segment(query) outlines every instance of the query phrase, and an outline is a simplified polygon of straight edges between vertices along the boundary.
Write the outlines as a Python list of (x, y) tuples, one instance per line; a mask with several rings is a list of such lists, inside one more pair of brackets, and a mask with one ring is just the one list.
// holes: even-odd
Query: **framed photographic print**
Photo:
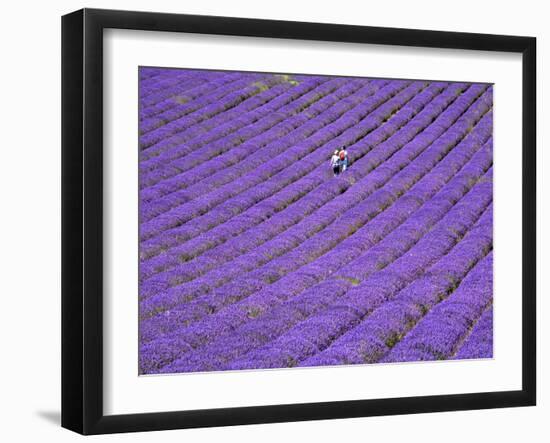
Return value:
[(535, 405), (536, 394), (535, 81), (535, 38), (233, 18), (84, 9), (62, 17), (63, 186), (62, 426), (84, 434), (92, 434)]

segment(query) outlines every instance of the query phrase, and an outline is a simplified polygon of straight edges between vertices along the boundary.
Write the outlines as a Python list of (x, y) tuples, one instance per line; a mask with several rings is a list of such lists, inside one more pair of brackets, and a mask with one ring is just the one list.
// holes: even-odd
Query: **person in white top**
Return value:
[(332, 168), (334, 176), (335, 177), (339, 175), (340, 170), (340, 166), (339, 151), (335, 149), (334, 153), (331, 158), (330, 164)]

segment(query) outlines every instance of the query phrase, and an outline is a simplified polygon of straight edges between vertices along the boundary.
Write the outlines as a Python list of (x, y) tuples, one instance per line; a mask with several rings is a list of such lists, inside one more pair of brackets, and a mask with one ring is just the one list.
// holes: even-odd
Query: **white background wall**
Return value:
[(205, 0), (190, 2), (128, 0), (91, 1), (7, 2), (2, 7), (0, 89), (0, 150), (0, 192), (2, 205), (0, 215), (1, 309), (0, 332), (0, 438), (7, 442), (30, 441), (74, 441), (84, 438), (59, 427), (60, 401), (60, 15), (82, 7), (112, 8), (321, 22), (537, 36), (538, 41), (539, 253), (539, 386), (537, 407), (497, 410), (340, 420), (120, 435), (96, 437), (93, 441), (180, 441), (271, 442), (355, 440), (425, 442), (527, 441), (546, 442), (550, 435), (550, 387), (546, 375), (550, 369), (548, 306), (550, 251), (549, 237), (540, 226), (548, 225), (550, 205), (550, 182), (543, 175), (550, 172), (549, 156), (543, 154), (544, 122), (550, 120), (550, 111), (543, 112), (543, 107), (550, 105), (549, 89), (544, 87), (542, 78), (550, 76), (550, 30), (544, 1), (485, 2), (466, 0), (455, 2), (398, 0), (374, 2), (343, 0), (329, 2), (286, 0), (264, 2), (239, 0)]

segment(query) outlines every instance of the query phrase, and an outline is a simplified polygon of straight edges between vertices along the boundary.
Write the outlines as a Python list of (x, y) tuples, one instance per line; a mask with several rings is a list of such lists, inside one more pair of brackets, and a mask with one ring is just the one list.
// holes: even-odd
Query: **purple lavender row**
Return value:
[[(211, 81), (205, 83), (192, 89), (187, 91), (185, 96), (186, 100), (193, 100), (224, 86), (225, 85), (236, 82), (245, 78), (249, 78), (251, 82), (258, 78), (259, 74), (255, 74), (254, 76), (246, 77), (238, 73), (224, 73), (224, 74), (214, 76)], [(142, 110), (155, 105), (168, 98), (176, 96), (181, 92), (181, 88), (177, 84), (176, 86), (158, 91), (142, 99), (139, 104)]]
[[(205, 96), (199, 98), (204, 103), (199, 107), (193, 108), (183, 95), (176, 98), (181, 104), (166, 110), (159, 114), (142, 120), (139, 125), (140, 139), (140, 143), (148, 143), (146, 139), (152, 140), (156, 143), (160, 140), (153, 135), (167, 128), (171, 130), (168, 134), (185, 130), (194, 125), (203, 123), (213, 116), (232, 108), (236, 106), (246, 99), (271, 88), (276, 85), (284, 84), (279, 77), (268, 76), (254, 81), (242, 79), (241, 81), (223, 88), (218, 89), (217, 93), (210, 96), (209, 102), (204, 102)], [(193, 109), (192, 113), (189, 109)]]
[[(174, 270), (172, 274), (185, 278), (204, 272), (213, 266), (250, 250), (285, 230), (336, 197), (352, 185), (352, 181), (342, 180), (327, 180), (323, 171), (316, 170), (240, 215), (181, 246), (169, 251), (156, 259), (144, 262), (142, 269), (142, 276), (150, 275), (146, 269), (161, 267), (172, 267), (181, 263), (181, 257), (195, 257), (199, 251), (230, 239), (230, 241), (214, 249), (202, 259), (181, 266)], [(453, 85), (431, 102), (429, 100), (440, 86), (434, 86), (422, 92), (400, 110), (396, 116), (404, 121), (414, 115), (413, 119), (389, 138), (381, 143), (374, 131), (358, 142), (371, 148), (362, 161), (355, 166), (354, 180), (361, 180), (372, 169), (387, 159), (432, 122), (445, 106), (449, 105), (464, 86)], [(414, 145), (400, 153), (392, 162), (395, 173), (407, 163), (398, 163), (410, 161), (422, 146), (428, 145)], [(347, 148), (354, 153), (361, 148), (355, 144)], [(300, 197), (322, 183), (326, 183), (304, 197)], [(257, 226), (241, 235), (236, 235), (257, 224)], [(313, 234), (316, 228), (311, 226)], [(466, 108), (470, 103), (462, 105)], [(422, 105), (430, 108), (423, 109)], [(345, 197), (350, 197), (349, 192)]]
[[(337, 266), (341, 266), (343, 258), (348, 259), (351, 251), (368, 249), (374, 242), (408, 217), (407, 222), (378, 244), (386, 243), (391, 246), (397, 237), (412, 234), (406, 226), (421, 227), (416, 237), (421, 237), (435, 223), (467, 192), (472, 178), (478, 178), (483, 171), (479, 164), (489, 165), (492, 157), (489, 149), (471, 159), (476, 145), (462, 143), (454, 149), (425, 177), (386, 211), (376, 217), (330, 252), (324, 255), (316, 264), (329, 278), (294, 297), (286, 282), (279, 281), (262, 293), (258, 293), (246, 300), (238, 309), (249, 316), (236, 314), (243, 326), (237, 327), (238, 323), (232, 322), (229, 332), (219, 336), (207, 346), (187, 355), (186, 371), (219, 369), (224, 363), (274, 339), (296, 323), (321, 310), (359, 282), (343, 278), (337, 271)], [(171, 339), (161, 339), (163, 353), (161, 357), (156, 352), (158, 341), (141, 347), (142, 370), (146, 372), (155, 371), (168, 361), (168, 344)], [(468, 165), (457, 175), (453, 176), (459, 167), (469, 160)], [(428, 201), (438, 189), (438, 193), (434, 200)], [(451, 181), (443, 186), (442, 182), (452, 177)], [(427, 180), (435, 174), (436, 180)], [(280, 304), (282, 298), (290, 300)], [(416, 211), (423, 203), (422, 210)], [(223, 324), (228, 324), (225, 316)], [(171, 341), (178, 342), (181, 337)]]
[(447, 359), (453, 355), (462, 338), (476, 322), (488, 305), (492, 302), (493, 277), (493, 255), (491, 251), (484, 259), (480, 261), (464, 280), (457, 290), (431, 310), (381, 361), (386, 362), (391, 362)]
[[(222, 174), (219, 170), (223, 168), (240, 171), (243, 167), (243, 163), (250, 163), (259, 164), (260, 158), (269, 160), (270, 151), (275, 150), (278, 154), (282, 149), (305, 138), (329, 123), (327, 119), (331, 112), (335, 115), (342, 111), (341, 107), (349, 104), (349, 100), (360, 100), (360, 96), (364, 97), (368, 93), (372, 94), (377, 87), (364, 82), (344, 82), (338, 79), (328, 82), (301, 97), (297, 101), (287, 104), (280, 111), (269, 118), (262, 119), (262, 124), (247, 129), (249, 139), (239, 143), (239, 138), (232, 143), (228, 143), (226, 138), (206, 147), (208, 161), (199, 168), (185, 168), (182, 174), (182, 168), (186, 158), (178, 158), (190, 152), (190, 148), (185, 145), (176, 147), (176, 157), (168, 167), (162, 170), (149, 172), (141, 176), (142, 188), (157, 184), (163, 185), (162, 181), (179, 179), (181, 186), (189, 186), (209, 176), (204, 173), (212, 170), (210, 176), (215, 173), (218, 181), (229, 173)], [(330, 110), (334, 106), (338, 106), (338, 110)]]
[[(164, 90), (156, 94), (149, 97), (151, 104), (146, 104), (140, 103), (140, 115), (145, 115), (149, 109), (153, 110), (158, 105), (167, 100), (175, 100), (178, 102), (176, 106), (166, 110), (159, 114), (143, 118), (139, 124), (139, 130), (140, 134), (139, 143), (140, 149), (144, 151), (154, 146), (155, 136), (161, 132), (163, 128), (157, 128), (153, 125), (168, 123), (181, 118), (198, 111), (206, 104), (213, 103), (232, 92), (237, 91), (245, 87), (249, 84), (262, 79), (261, 75), (247, 76), (241, 76), (233, 74), (227, 74), (211, 81), (205, 82), (189, 89), (184, 85)], [(151, 134), (151, 129), (157, 129)]]
[(143, 67), (139, 67), (138, 71), (140, 82), (154, 77), (159, 75), (160, 74), (166, 70), (163, 68)]
[[(327, 152), (319, 148), (335, 137), (347, 130), (353, 125), (354, 121), (346, 117), (346, 112), (354, 107), (358, 109), (351, 114), (366, 114), (388, 98), (385, 96), (371, 96), (376, 85), (370, 85), (359, 90), (353, 98), (341, 100), (317, 117), (306, 122), (298, 129), (291, 132), (286, 136), (267, 145), (263, 150), (264, 155), (257, 154), (245, 162), (240, 162), (181, 192), (171, 194), (171, 201), (162, 200), (168, 211), (141, 226), (141, 236), (143, 240), (158, 235), (164, 230), (182, 225), (193, 218), (196, 226), (197, 217), (211, 211), (205, 218), (214, 220), (214, 226), (220, 223), (222, 219), (215, 219), (212, 209), (223, 203), (223, 207), (218, 208), (218, 212), (225, 212), (222, 217), (226, 220), (236, 214), (294, 181), (326, 160)], [(412, 91), (408, 90), (394, 99), (390, 99), (384, 109), (389, 106), (398, 107), (411, 98)], [(170, 210), (178, 201), (191, 200)], [(390, 93), (396, 93), (402, 85), (396, 85)], [(251, 172), (236, 181), (237, 177), (251, 170)], [(362, 94), (368, 99), (363, 101)], [(201, 196), (201, 200), (192, 200)], [(238, 147), (234, 151), (241, 151)]]
[[(234, 147), (239, 146), (239, 152), (246, 151), (250, 156), (250, 151), (254, 150), (255, 154), (264, 146), (304, 124), (304, 116), (307, 111), (312, 119), (338, 100), (347, 96), (358, 88), (340, 81), (321, 82), (313, 80), (296, 87), (291, 91), (280, 96), (256, 110), (251, 110), (248, 114), (240, 115), (236, 122), (229, 121), (224, 125), (222, 120), (212, 134), (202, 135), (195, 132), (196, 126), (179, 137), (179, 144), (166, 143), (159, 155), (140, 164), (141, 181), (149, 186), (139, 192), (146, 197), (159, 197), (194, 183), (212, 174), (213, 172), (205, 174), (204, 169), (208, 170), (212, 158), (232, 149), (228, 155), (234, 155)], [(217, 159), (220, 167), (227, 167), (239, 160), (238, 156), (224, 161), (225, 155)], [(160, 166), (163, 170), (154, 172), (151, 178), (144, 173)], [(231, 119), (231, 113), (224, 112), (218, 115), (223, 119), (228, 114)], [(201, 168), (193, 168), (198, 162), (202, 161)]]
[(158, 74), (155, 78), (141, 81), (139, 85), (140, 86), (139, 95), (140, 98), (144, 97), (161, 89), (167, 87), (169, 87), (181, 81), (184, 81), (197, 75), (199, 71), (191, 71), (171, 69), (165, 69), (158, 73)]
[[(173, 108), (189, 100), (189, 94), (193, 95), (193, 91), (201, 90), (209, 90), (208, 83), (212, 81), (218, 83), (224, 79), (221, 75), (205, 75), (199, 72), (194, 72), (180, 78), (178, 82), (169, 87), (164, 87), (151, 89), (142, 84), (139, 85), (140, 91), (139, 106), (140, 124), (144, 120), (165, 111), (169, 108)], [(236, 78), (236, 76), (231, 76), (228, 80), (226, 75), (226, 83), (231, 77)]]
[(141, 147), (149, 147), (172, 135), (184, 131), (190, 127), (206, 120), (217, 114), (235, 106), (247, 98), (283, 82), (279, 77), (267, 76), (251, 82), (249, 78), (242, 79), (211, 93), (177, 107), (168, 110), (156, 116), (141, 121), (139, 126), (140, 132), (139, 142)]
[[(287, 125), (288, 136), (277, 139), (277, 131), (268, 131), (256, 138), (268, 144), (250, 156), (251, 143), (246, 142), (224, 155), (219, 156), (207, 162), (199, 168), (190, 171), (186, 178), (192, 179), (192, 174), (205, 178), (188, 189), (181, 190), (142, 206), (142, 219), (149, 220), (156, 216), (161, 215), (157, 220), (143, 226), (145, 230), (154, 228), (146, 237), (150, 237), (159, 233), (159, 228), (164, 222), (164, 229), (181, 225), (183, 221), (178, 218), (178, 214), (186, 208), (177, 206), (187, 202), (187, 206), (192, 208), (193, 214), (188, 219), (200, 215), (230, 198), (235, 196), (284, 169), (283, 159), (285, 151), (287, 157), (286, 166), (290, 165), (301, 156), (307, 155), (315, 147), (314, 143), (320, 143), (316, 137), (310, 135), (328, 124), (332, 119), (341, 114), (352, 105), (341, 103), (331, 107), (330, 103), (323, 99), (315, 104), (326, 111), (308, 123), (303, 122), (299, 129), (291, 131), (292, 127)], [(202, 201), (190, 202), (195, 198), (211, 192)], [(247, 175), (245, 179), (238, 181), (239, 176), (251, 170), (255, 173)], [(268, 160), (278, 155), (277, 163), (265, 164)], [(239, 157), (249, 156), (246, 160), (239, 163)], [(342, 93), (346, 95), (350, 93), (344, 86)], [(336, 95), (332, 93), (330, 101), (336, 101)], [(211, 177), (202, 177), (209, 172)], [(298, 143), (301, 139), (307, 140), (303, 143)], [(297, 143), (293, 148), (291, 143)]]
[(238, 77), (235, 75), (228, 77), (224, 74), (218, 73), (215, 76), (213, 73), (207, 74), (197, 71), (194, 75), (174, 86), (170, 88), (159, 91), (153, 95), (149, 95), (147, 102), (147, 106), (141, 99), (140, 104), (140, 123), (148, 118), (156, 116), (168, 110), (182, 105), (213, 89), (209, 84), (213, 82), (221, 86), (229, 80), (235, 80), (243, 77)]
[[(377, 362), (393, 348), (422, 317), (436, 305), (451, 294), (477, 262), (483, 258), (492, 247), (492, 212), (490, 206), (478, 222), (452, 250), (435, 264), (421, 277), (399, 292), (394, 299), (383, 304), (358, 325), (335, 341), (326, 349), (301, 363), (301, 366), (309, 366), (372, 363)], [(480, 186), (487, 187), (486, 181), (491, 181), (491, 171), (469, 192), (474, 193), (479, 190)]]
[[(350, 290), (325, 309), (301, 322), (284, 334), (266, 345), (250, 352), (245, 356), (228, 364), (227, 369), (282, 367), (291, 367), (327, 348), (332, 341), (356, 325), (372, 311), (394, 297), (402, 289), (421, 275), (425, 269), (454, 247), (461, 237), (473, 226), (490, 202), (493, 190), (489, 190), (486, 195), (478, 197), (474, 202), (461, 201), (450, 210), (435, 226), (431, 231), (420, 239), (416, 245), (402, 256), (376, 273), (370, 275), (366, 281)], [(168, 372), (178, 372), (178, 361), (164, 369)], [(185, 363), (183, 358), (179, 364)]]
[(155, 68), (139, 67), (138, 69), (139, 85), (140, 89), (144, 87), (149, 87), (153, 85), (157, 82), (162, 80), (162, 79), (167, 73), (165, 68)]
[(455, 359), (468, 359), (491, 358), (493, 357), (493, 306), (492, 302), (486, 309), (478, 321), (473, 328), (470, 335), (466, 339), (458, 351), (452, 358)]
[[(190, 208), (194, 211), (186, 217), (188, 219), (205, 213), (209, 209), (219, 206), (205, 215), (190, 222), (186, 225), (171, 231), (163, 233), (163, 238), (159, 241), (174, 240), (181, 241), (193, 231), (203, 232), (238, 214), (262, 200), (277, 192), (285, 186), (299, 179), (324, 162), (328, 149), (334, 149), (338, 140), (344, 144), (353, 136), (347, 130), (350, 124), (347, 120), (339, 118), (328, 126), (315, 134), (304, 142), (289, 148), (275, 159), (268, 163), (260, 165), (255, 171), (239, 182), (238, 186), (229, 184), (206, 196), (203, 200), (191, 202), (174, 210), (167, 214), (154, 220), (150, 223), (153, 230), (145, 238), (157, 235), (161, 230), (174, 226), (182, 225), (185, 220), (178, 219), (178, 214), (185, 208)], [(347, 140), (342, 137), (332, 138), (344, 132)], [(260, 187), (253, 187), (263, 180), (265, 181)], [(335, 107), (331, 110), (343, 112), (339, 107)], [(333, 117), (329, 114), (326, 118), (329, 122)], [(387, 106), (397, 106), (394, 101)], [(320, 147), (325, 144), (320, 153)], [(370, 123), (373, 129), (372, 118)]]
[[(424, 131), (416, 140), (400, 152), (387, 167), (378, 172), (384, 171), (384, 180), (372, 181), (369, 176), (366, 183), (363, 177), (407, 143), (433, 121), (433, 113), (427, 110), (421, 112), (409, 123), (385, 141), (383, 129), (375, 130), (357, 144), (352, 146), (350, 152), (358, 153), (353, 172), (344, 180), (330, 180), (305, 201), (298, 201), (264, 224), (259, 225), (253, 234), (235, 238), (236, 242), (231, 243), (234, 249), (232, 255), (243, 252), (241, 248), (251, 249), (267, 240), (274, 235), (300, 221), (303, 208), (312, 212), (319, 208), (313, 205), (319, 200), (313, 200), (318, 196), (321, 200), (318, 206), (340, 194), (347, 204), (348, 209), (362, 200), (369, 193), (359, 192), (365, 184), (371, 193), (375, 186), (382, 186), (396, 172), (410, 161), (453, 124), (485, 88), (471, 88), (467, 93), (460, 97), (454, 105), (445, 111), (444, 106), (449, 97), (443, 96), (432, 104), (435, 109), (442, 112), (428, 131)], [(174, 250), (174, 255), (164, 254), (156, 259), (143, 262), (141, 268), (142, 276), (147, 277), (169, 265), (175, 265), (180, 263), (182, 255), (186, 252), (183, 246)], [(308, 228), (308, 235), (312, 235), (335, 219), (338, 212), (332, 209), (333, 203), (316, 214), (317, 224), (308, 220), (301, 223)], [(264, 220), (270, 213), (265, 214), (263, 204), (255, 206), (261, 211), (243, 214), (244, 221), (248, 219), (256, 223)], [(409, 112), (422, 102), (412, 101), (410, 110), (404, 108), (394, 117), (407, 119), (412, 116)], [(276, 200), (272, 202), (266, 200), (267, 208), (273, 212), (281, 202)], [(209, 231), (208, 237), (197, 237), (196, 243), (202, 241), (208, 246), (213, 239)], [(297, 182), (298, 188), (309, 188), (307, 176)], [(353, 192), (342, 193), (356, 181)], [(236, 229), (243, 221), (235, 217)], [(227, 223), (218, 229), (223, 234), (225, 226), (232, 227)], [(302, 225), (291, 228), (298, 233)], [(339, 202), (338, 211), (344, 210), (344, 206)], [(181, 271), (186, 268), (179, 268), (180, 276), (186, 276)], [(367, 154), (362, 158), (358, 157), (362, 151)], [(218, 258), (222, 255), (218, 251), (213, 251)], [(456, 93), (457, 89), (451, 87), (451, 93)], [(198, 268), (208, 265), (202, 262)], [(285, 224), (290, 219), (290, 225)]]
[[(268, 142), (273, 142), (278, 137), (288, 136), (291, 131), (296, 131), (300, 125), (304, 125), (309, 121), (305, 118), (306, 112), (311, 113), (310, 117), (315, 120), (311, 125), (318, 123), (322, 117), (318, 116), (340, 99), (356, 93), (361, 87), (365, 87), (365, 83), (355, 82), (349, 83), (337, 79), (330, 81), (301, 97), (297, 101), (284, 106), (282, 113), (288, 113), (288, 122), (276, 118), (281, 116), (276, 114), (272, 119), (277, 121), (266, 127), (267, 131), (261, 133), (261, 125), (257, 130), (255, 127), (249, 128), (250, 134), (254, 139), (245, 141), (241, 144), (238, 139), (234, 143), (222, 144), (222, 141), (218, 142), (211, 148), (207, 145), (208, 159), (231, 149), (230, 154), (234, 151), (240, 152), (247, 148), (250, 159), (250, 152), (256, 152), (265, 147)], [(157, 145), (164, 152), (168, 150), (167, 157), (175, 156), (170, 161), (180, 161), (180, 168), (174, 167), (164, 172), (160, 171), (153, 171), (140, 175), (140, 187), (145, 188), (156, 184), (163, 180), (169, 179), (185, 171), (184, 178), (190, 174), (199, 174), (198, 168), (181, 168), (181, 161), (185, 161), (185, 156), (193, 152), (184, 141), (187, 137), (187, 131), (184, 131), (177, 136), (176, 141), (170, 138)], [(228, 166), (232, 165), (243, 157), (237, 157), (233, 160), (230, 156), (226, 161)], [(270, 123), (269, 119), (261, 123)], [(213, 160), (206, 162), (208, 166)]]
[(164, 90), (172, 89), (177, 90), (183, 85), (195, 79), (204, 78), (203, 72), (197, 71), (189, 71), (187, 72), (179, 70), (170, 70), (174, 72), (168, 72), (162, 75), (161, 79), (157, 78), (148, 82), (146, 81), (140, 83), (139, 94), (140, 103), (149, 96), (156, 94)]
[[(140, 152), (140, 160), (146, 160), (157, 156), (169, 149), (177, 149), (181, 145), (190, 140), (190, 138), (197, 136), (195, 132), (189, 138), (189, 130), (187, 130), (176, 134), (158, 143), (144, 151)], [(303, 82), (297, 85), (298, 88), (302, 89), (303, 87), (302, 83), (313, 84), (316, 86), (320, 84), (325, 83), (328, 79), (324, 77), (312, 76), (307, 82)], [(311, 87), (306, 90), (312, 89)]]
[[(256, 164), (259, 158), (237, 164), (232, 168), (242, 173), (253, 169), (250, 173), (238, 180), (227, 182), (235, 178), (233, 174), (227, 175), (226, 171), (222, 171), (207, 182), (188, 188), (185, 193), (191, 200), (159, 216), (142, 226), (141, 239), (145, 240), (158, 235), (167, 229), (181, 226), (187, 236), (198, 224), (203, 231), (205, 226), (198, 222), (212, 219), (205, 228), (209, 229), (234, 216), (300, 178), (325, 162), (330, 149), (335, 149), (335, 140), (345, 138), (350, 142), (373, 130), (393, 113), (414, 97), (415, 91), (425, 86), (420, 83), (415, 83), (394, 97), (389, 99), (384, 95), (371, 96), (358, 104), (355, 97), (351, 100), (343, 100), (323, 114), (322, 126), (319, 130), (308, 123), (304, 124), (299, 132), (311, 135), (302, 140), (296, 140), (293, 133), (271, 144), (278, 154), (269, 161), (261, 164)], [(361, 123), (362, 133), (356, 134), (360, 130), (353, 127), (358, 118), (363, 118), (370, 112), (367, 123), (372, 127), (365, 130)], [(202, 195), (200, 191), (208, 192), (209, 189), (214, 189), (199, 200), (193, 200)], [(399, 91), (402, 85), (396, 85), (390, 95)], [(369, 93), (370, 87), (365, 87), (365, 94)], [(182, 198), (177, 192), (171, 196)], [(182, 226), (193, 218), (192, 223)]]
[[(313, 79), (296, 86), (280, 85), (250, 98), (234, 109), (236, 115), (231, 112), (224, 112), (206, 122), (188, 130), (180, 139), (180, 144), (160, 152), (158, 156), (151, 158), (140, 163), (140, 173), (163, 166), (175, 160), (181, 161), (186, 160), (195, 165), (200, 161), (204, 162), (266, 131), (286, 118), (299, 112), (314, 103), (310, 97), (321, 97), (335, 91), (337, 87), (334, 83)], [(159, 197), (178, 189), (177, 185), (181, 182), (185, 172), (141, 191), (144, 199), (148, 200)], [(272, 99), (268, 98), (273, 95)]]
[(158, 68), (138, 67), (138, 73), (146, 72), (155, 68), (156, 72), (153, 78), (144, 79), (140, 82), (140, 86), (148, 88), (154, 87), (159, 84), (171, 79), (184, 79), (202, 72), (197, 70), (178, 69), (164, 68)]
[[(249, 107), (247, 111), (254, 108), (250, 107), (250, 103), (260, 102), (253, 107), (257, 107), (269, 100), (260, 100), (264, 97), (273, 96), (270, 98), (275, 98), (274, 91), (269, 90), (272, 88), (261, 88), (261, 93), (254, 95), (246, 100), (247, 104), (246, 105), (240, 104), (230, 109), (196, 125), (192, 128), (193, 132), (193, 136), (197, 136), (200, 132), (204, 133), (206, 129), (210, 129), (215, 128), (218, 124), (227, 122), (232, 119), (242, 117), (241, 109), (245, 106)], [(287, 90), (295, 88), (300, 85), (294, 81), (285, 81), (286, 77), (275, 77), (281, 79), (280, 83), (277, 86), (277, 91), (283, 92)], [(321, 77), (313, 77), (305, 83), (315, 83), (319, 84), (327, 80)], [(166, 100), (168, 108), (173, 108), (174, 98)], [(156, 115), (159, 113), (155, 114), (155, 118), (163, 118), (163, 115)], [(200, 131), (197, 130), (197, 126), (205, 128)], [(185, 131), (186, 139), (190, 138), (187, 133), (189, 131)], [(162, 103), (158, 103), (155, 107), (161, 107)], [(182, 97), (177, 99), (181, 101)]]
[[(185, 130), (180, 139), (182, 143), (196, 138), (200, 136), (203, 137), (211, 131), (216, 131), (220, 125), (235, 122), (239, 123), (238, 128), (245, 126), (246, 116), (256, 110), (261, 110), (265, 108), (274, 101), (282, 106), (304, 94), (314, 87), (322, 83), (320, 79), (311, 80), (305, 87), (299, 87), (290, 83), (286, 82), (279, 83), (270, 88), (263, 89), (258, 93), (251, 96), (235, 106), (213, 116)], [(174, 160), (180, 157), (178, 149), (181, 146), (179, 144), (167, 151), (172, 151), (172, 155), (166, 154), (170, 160)], [(166, 152), (164, 150), (159, 152), (160, 156), (155, 156), (156, 159)], [(153, 162), (151, 169), (160, 165)], [(201, 145), (207, 144), (205, 140), (201, 139)], [(283, 102), (284, 97), (287, 101)]]
[(178, 91), (181, 86), (186, 83), (197, 80), (208, 81), (220, 78), (228, 73), (221, 72), (194, 70), (179, 70), (169, 69), (149, 80), (141, 81), (139, 85), (140, 93), (140, 103), (147, 97), (167, 91)]
[[(239, 284), (231, 283), (178, 308), (178, 323), (195, 321), (266, 286), (286, 273), (293, 271), (295, 267), (310, 262), (352, 233), (341, 229), (340, 225), (351, 226), (358, 222), (356, 229), (387, 207), (399, 196), (393, 195), (382, 188), (358, 206), (348, 211), (334, 224), (306, 241), (300, 237), (300, 230), (307, 230), (306, 224), (297, 225), (288, 240), (282, 238), (277, 242), (271, 242), (230, 264), (219, 268), (203, 277), (181, 287), (172, 289), (142, 302), (140, 306), (141, 313), (157, 313), (175, 306), (186, 299), (193, 298), (212, 287), (216, 280), (225, 281), (233, 275), (239, 275)], [(447, 143), (441, 143), (425, 155), (420, 156), (398, 174), (397, 180), (401, 182), (403, 189), (407, 189), (418, 180), (455, 145)], [(243, 275), (244, 270), (253, 269), (256, 265), (254, 261), (266, 262), (266, 253), (272, 253), (278, 248), (288, 248), (290, 239), (290, 247), (300, 246), (289, 253), (276, 259), (247, 275)], [(312, 275), (323, 275), (322, 270), (318, 269)], [(419, 170), (418, 164), (425, 164), (424, 170)], [(469, 126), (465, 125), (463, 132), (467, 132)], [(353, 192), (358, 188), (354, 187), (348, 192)], [(338, 200), (330, 204), (338, 205)], [(337, 210), (328, 212), (339, 214)], [(311, 284), (311, 275), (307, 278)], [(381, 169), (380, 174), (385, 174)]]
[[(243, 80), (246, 80), (242, 76), (232, 75), (217, 76), (209, 80), (197, 75), (196, 78), (192, 78), (173, 87), (161, 91), (149, 96), (147, 104), (140, 103), (139, 120), (140, 148), (144, 148), (141, 143), (141, 136), (152, 129), (155, 129), (160, 124), (166, 123), (183, 115), (188, 114), (196, 110), (191, 105), (197, 100), (210, 96), (213, 101), (243, 86)], [(142, 157), (149, 154), (142, 149), (140, 153)], [(251, 82), (258, 79), (258, 76), (247, 79)]]
[(163, 99), (156, 103), (145, 107), (140, 105), (139, 116), (140, 122), (169, 110), (187, 102), (189, 99), (186, 95), (186, 93), (196, 88), (209, 82), (210, 81), (202, 76), (197, 75), (186, 80), (186, 81), (179, 84), (169, 92), (162, 93), (162, 96), (170, 94), (167, 98)]
[[(275, 86), (250, 97), (232, 108), (198, 124), (190, 128), (186, 132), (186, 141), (200, 136), (203, 138), (211, 132), (221, 132), (217, 129), (222, 125), (231, 125), (236, 127), (230, 133), (245, 125), (245, 120), (244, 116), (251, 114), (265, 108), (266, 106), (279, 97), (286, 97), (295, 95), (295, 92), (290, 90), (297, 88), (288, 83), (284, 83)], [(163, 151), (159, 155), (139, 163), (140, 173), (159, 167), (179, 157)], [(197, 148), (191, 150), (187, 153), (194, 153)], [(187, 160), (195, 160), (193, 155)], [(222, 132), (223, 136), (230, 132), (226, 130), (226, 133)], [(206, 140), (202, 145), (207, 144)]]
[[(236, 119), (227, 118), (227, 112), (220, 114), (217, 126), (205, 135), (202, 130), (210, 124), (209, 120), (186, 131), (168, 139), (141, 153), (140, 169), (148, 170), (152, 166), (156, 166), (155, 162), (148, 161), (160, 156), (162, 163), (187, 155), (202, 147), (209, 146), (215, 143), (214, 155), (220, 153), (237, 145), (256, 135), (253, 123), (259, 118), (261, 122), (260, 128), (265, 125), (265, 121), (261, 119), (264, 115), (263, 111), (268, 110), (274, 113), (284, 106), (296, 100), (306, 108), (321, 97), (334, 91), (337, 87), (331, 82), (327, 82), (334, 86), (330, 87), (322, 86), (327, 80), (317, 77), (313, 77), (307, 81), (301, 83), (272, 101), (261, 106), (256, 114), (252, 112), (247, 117), (252, 117), (251, 119), (241, 115)], [(253, 102), (259, 99), (255, 96), (246, 101)], [(273, 118), (273, 126), (281, 121)], [(326, 93), (320, 96), (315, 94), (326, 90)], [(209, 149), (206, 154), (209, 159), (212, 154)], [(230, 137), (231, 134), (241, 128), (242, 130)], [(270, 126), (265, 126), (267, 130)]]

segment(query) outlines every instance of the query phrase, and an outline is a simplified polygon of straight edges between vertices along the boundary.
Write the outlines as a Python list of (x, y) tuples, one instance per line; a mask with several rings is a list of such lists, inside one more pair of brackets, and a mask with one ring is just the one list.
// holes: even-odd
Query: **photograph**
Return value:
[(307, 74), (196, 69), (184, 67), (138, 66), (134, 75), (138, 76), (139, 192), (139, 375), (301, 368), (493, 358), (493, 83), (439, 79), (373, 78)]
[(540, 443), (550, 432), (550, 383), (544, 383), (550, 360), (550, 322), (545, 321), (546, 294), (550, 294), (550, 238), (544, 227), (550, 224), (550, 154), (544, 156), (542, 139), (550, 116), (550, 87), (542, 87), (550, 74), (550, 29), (544, 3), (532, 1), (510, 4), (464, 0), (449, 8), (434, 0), (382, 2), (322, 2), (223, 0), (188, 2), (129, 0), (31, 2), (6, 2), (2, 27), (3, 169), (3, 294), (1, 401), (4, 420), (0, 433), (1, 442), (75, 443), (91, 435), (92, 442), (325, 443), (361, 438), (381, 443)]

